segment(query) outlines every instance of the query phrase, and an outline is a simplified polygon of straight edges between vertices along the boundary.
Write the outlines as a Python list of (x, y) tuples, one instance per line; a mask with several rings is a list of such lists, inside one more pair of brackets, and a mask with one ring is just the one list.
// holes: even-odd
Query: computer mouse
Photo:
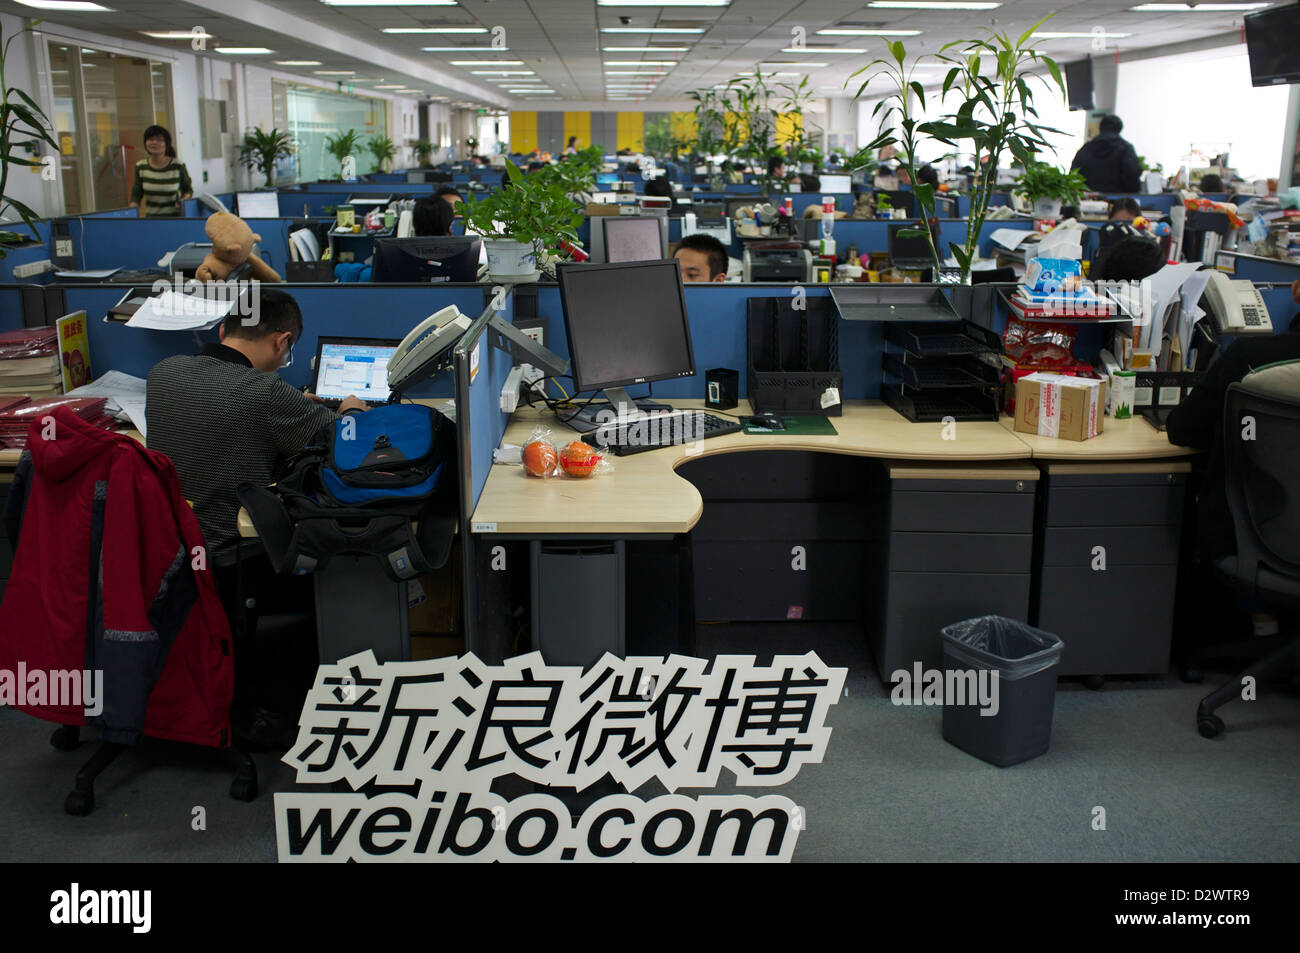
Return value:
[(750, 426), (759, 427), (770, 430), (779, 431), (785, 429), (784, 424), (780, 417), (771, 412), (754, 415), (749, 421)]

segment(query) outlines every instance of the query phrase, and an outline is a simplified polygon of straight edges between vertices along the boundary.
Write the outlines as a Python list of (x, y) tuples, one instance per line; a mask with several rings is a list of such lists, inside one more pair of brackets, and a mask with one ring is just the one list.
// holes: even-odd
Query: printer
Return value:
[(797, 244), (785, 243), (752, 245), (746, 246), (742, 260), (744, 282), (793, 282), (805, 283), (813, 281), (813, 259), (810, 251)]

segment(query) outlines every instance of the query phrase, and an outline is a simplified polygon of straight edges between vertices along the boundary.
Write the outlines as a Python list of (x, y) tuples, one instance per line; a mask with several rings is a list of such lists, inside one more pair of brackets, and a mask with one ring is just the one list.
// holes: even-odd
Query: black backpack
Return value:
[(342, 418), (323, 427), (302, 451), (288, 461), (276, 485), (267, 488), (243, 483), (236, 490), (277, 572), (287, 574), (311, 573), (324, 568), (335, 555), (372, 555), (379, 559), (392, 580), (403, 581), (443, 566), (449, 557), (459, 512), (455, 424), (430, 408), (410, 403), (386, 405)]

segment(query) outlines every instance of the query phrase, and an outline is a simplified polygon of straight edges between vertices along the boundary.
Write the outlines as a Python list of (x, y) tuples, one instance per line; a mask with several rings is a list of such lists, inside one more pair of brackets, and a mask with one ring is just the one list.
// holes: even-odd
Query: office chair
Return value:
[[(1300, 608), (1300, 359), (1266, 366), (1228, 387), (1224, 424), (1225, 486), (1235, 531), (1237, 553), (1215, 561), (1215, 567), (1243, 597), (1266, 608), (1286, 611)], [(1203, 737), (1212, 738), (1223, 732), (1224, 724), (1215, 711), (1241, 694), (1244, 679), (1295, 671), (1300, 634), (1293, 631), (1283, 644), (1205, 697), (1197, 707), (1197, 729)]]

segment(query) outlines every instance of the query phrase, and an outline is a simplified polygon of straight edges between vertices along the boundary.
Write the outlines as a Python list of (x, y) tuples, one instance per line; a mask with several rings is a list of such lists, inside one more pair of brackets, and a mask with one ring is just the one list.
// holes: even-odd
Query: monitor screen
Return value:
[(656, 217), (624, 216), (609, 216), (600, 218), (604, 231), (605, 261), (610, 263), (661, 260), (667, 257), (663, 244), (660, 219)]
[(242, 219), (257, 218), (281, 218), (279, 206), (278, 192), (271, 192), (241, 192), (236, 194), (236, 205), (237, 213)]
[(353, 395), (367, 402), (383, 402), (389, 399), (387, 367), (400, 342), (395, 340), (335, 339), (323, 339), (319, 341), (314, 392), (317, 396), (328, 399), (340, 399)]
[(1094, 92), (1092, 66), (1090, 58), (1062, 65), (1066, 84), (1069, 109), (1074, 110), (1090, 110), (1094, 108), (1093, 96)]
[(850, 193), (852, 189), (851, 175), (823, 175), (819, 177), (820, 185), (820, 191), (826, 193)]
[(895, 263), (902, 261), (931, 260), (930, 246), (924, 235), (913, 237), (905, 237), (900, 234), (905, 229), (916, 230), (918, 225), (890, 225), (889, 234), (890, 260)]
[(597, 186), (608, 186), (616, 184), (620, 181), (619, 173), (599, 173), (596, 178)]
[(714, 202), (702, 202), (693, 206), (697, 219), (697, 225), (704, 227), (716, 227), (722, 225), (726, 217), (726, 208), (723, 204)]
[(1300, 34), (1300, 5), (1292, 4), (1282, 7), (1244, 16), (1245, 36), (1253, 86), (1300, 83), (1300, 47), (1295, 40)]
[(575, 387), (581, 392), (695, 375), (695, 368), (680, 268), (676, 260), (605, 264), (566, 264), (558, 266), (557, 274)]
[(371, 281), (390, 283), (476, 282), (482, 241), (478, 236), (440, 236), (408, 238), (375, 238)]

